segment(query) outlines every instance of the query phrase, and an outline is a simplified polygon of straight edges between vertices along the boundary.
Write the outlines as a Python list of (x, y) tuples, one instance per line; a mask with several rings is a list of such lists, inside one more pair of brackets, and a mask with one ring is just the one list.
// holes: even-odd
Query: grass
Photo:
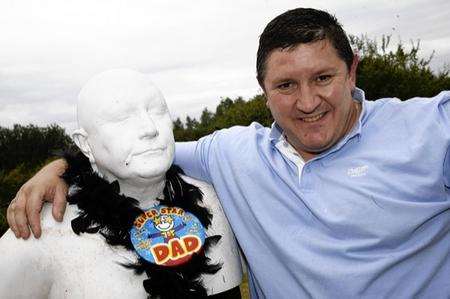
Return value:
[(247, 275), (244, 275), (242, 285), (241, 283), (240, 288), (242, 299), (248, 299), (250, 298), (248, 286), (248, 280)]

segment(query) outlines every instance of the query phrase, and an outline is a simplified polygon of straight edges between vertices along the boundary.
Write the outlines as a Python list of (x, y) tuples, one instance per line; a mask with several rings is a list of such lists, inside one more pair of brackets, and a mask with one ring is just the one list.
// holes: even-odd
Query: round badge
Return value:
[(149, 262), (160, 265), (169, 266), (174, 266), (182, 264), (186, 262), (191, 258), (193, 253), (198, 252), (203, 246), (205, 239), (205, 230), (196, 216), (178, 207), (170, 207), (159, 205), (145, 211), (144, 213), (137, 217), (130, 231), (130, 235), (131, 241), (137, 253), (143, 258)]

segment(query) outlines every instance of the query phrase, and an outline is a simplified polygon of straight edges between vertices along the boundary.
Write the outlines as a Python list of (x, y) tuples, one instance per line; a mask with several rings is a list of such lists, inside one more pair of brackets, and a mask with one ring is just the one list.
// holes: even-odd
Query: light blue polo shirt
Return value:
[(251, 294), (255, 298), (450, 298), (450, 92), (443, 92), (433, 98), (417, 98), (402, 102), (396, 99), (381, 99), (374, 102), (366, 101), (362, 90), (357, 90), (353, 97), (362, 102), (362, 113), (354, 129), (331, 149), (300, 166), (277, 146), (280, 140), (281, 131), (277, 125), (270, 129), (254, 123), (247, 127), (236, 127), (218, 131), (195, 142), (176, 143), (176, 162), (188, 175), (207, 181), (213, 184), (248, 263)]

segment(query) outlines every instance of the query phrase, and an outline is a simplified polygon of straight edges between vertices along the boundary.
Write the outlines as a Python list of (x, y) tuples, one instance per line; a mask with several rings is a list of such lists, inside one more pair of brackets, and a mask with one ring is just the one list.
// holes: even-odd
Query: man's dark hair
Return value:
[(346, 64), (349, 70), (351, 68), (353, 57), (353, 53), (348, 39), (343, 29), (335, 17), (324, 11), (308, 8), (297, 8), (286, 12), (273, 19), (266, 27), (260, 37), (257, 55), (257, 78), (260, 85), (264, 88), (263, 82), (265, 77), (266, 65), (266, 61), (269, 55), (274, 49), (281, 48), (283, 49), (293, 47), (299, 44), (309, 43), (321, 40), (329, 40), (336, 50), (338, 55)]

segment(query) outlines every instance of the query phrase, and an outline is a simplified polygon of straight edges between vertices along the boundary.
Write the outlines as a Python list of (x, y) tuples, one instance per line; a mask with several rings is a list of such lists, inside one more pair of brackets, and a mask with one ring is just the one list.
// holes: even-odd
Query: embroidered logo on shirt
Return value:
[(367, 174), (369, 167), (366, 165), (364, 165), (362, 166), (350, 168), (347, 171), (347, 175), (350, 177), (359, 177), (364, 176)]

